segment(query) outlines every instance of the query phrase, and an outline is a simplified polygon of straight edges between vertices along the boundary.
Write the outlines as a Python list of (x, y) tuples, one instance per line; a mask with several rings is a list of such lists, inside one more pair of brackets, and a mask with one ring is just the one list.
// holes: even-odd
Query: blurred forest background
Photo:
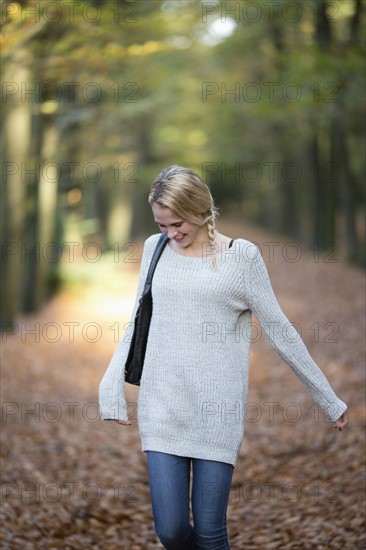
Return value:
[[(233, 550), (351, 550), (365, 548), (365, 317), (364, 313), (365, 207), (364, 164), (365, 0), (288, 0), (220, 1), (154, 0), (118, 1), (32, 0), (0, 3), (2, 32), (1, 209), (2, 265), (1, 306), (2, 330), (0, 545), (3, 549), (46, 550), (151, 550), (162, 548), (154, 531), (147, 467), (136, 422), (136, 393), (125, 387), (127, 400), (132, 407), (130, 427), (100, 420), (97, 389), (112, 354), (131, 318), (144, 239), (158, 231), (147, 200), (152, 182), (164, 167), (176, 163), (195, 169), (209, 185), (220, 211), (218, 231), (262, 244), (273, 287), (288, 318), (302, 334), (304, 342), (337, 393), (349, 406), (350, 423), (341, 434), (320, 416), (309, 394), (265, 338), (255, 338), (252, 346), (249, 401), (260, 413), (258, 420), (246, 412), (246, 434), (234, 474), (228, 509), (228, 529)], [(289, 245), (301, 252), (298, 261), (285, 257)], [(279, 253), (268, 261), (268, 246), (272, 244)]]
[(8, 329), (18, 313), (36, 310), (63, 285), (62, 256), (81, 258), (89, 271), (94, 261), (120, 252), (126, 256), (131, 242), (157, 231), (147, 199), (152, 180), (166, 165), (181, 164), (196, 170), (209, 185), (224, 217), (252, 222), (325, 254), (335, 254), (347, 263), (364, 263), (364, 42), (365, 4), (360, 0), (325, 1), (219, 2), (168, 0), (48, 2), (30, 1), (2, 2), (2, 201), (2, 327)]

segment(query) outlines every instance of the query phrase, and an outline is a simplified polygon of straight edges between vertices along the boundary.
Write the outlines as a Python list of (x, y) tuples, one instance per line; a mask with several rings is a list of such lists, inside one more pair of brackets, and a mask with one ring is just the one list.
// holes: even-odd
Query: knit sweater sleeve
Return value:
[(336, 396), (324, 374), (313, 360), (299, 334), (289, 321), (281, 309), (273, 291), (265, 263), (257, 246), (251, 243), (249, 276), (250, 292), (250, 308), (266, 334), (273, 348), (278, 354), (291, 368), (296, 375), (305, 385), (311, 394), (313, 399), (320, 407), (330, 420), (334, 421), (338, 419), (347, 408), (346, 404)]
[(134, 326), (134, 319), (144, 287), (152, 252), (151, 244), (152, 236), (145, 241), (142, 255), (137, 292), (131, 318), (123, 337), (118, 344), (102, 379), (99, 386), (99, 406), (101, 419), (106, 420), (128, 420), (128, 415), (127, 411), (128, 405), (125, 398), (124, 385), (124, 368), (128, 354)]

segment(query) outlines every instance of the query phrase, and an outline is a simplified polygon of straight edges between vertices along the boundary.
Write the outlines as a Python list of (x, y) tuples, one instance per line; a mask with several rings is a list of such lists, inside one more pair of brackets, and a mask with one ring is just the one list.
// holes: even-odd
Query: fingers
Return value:
[(131, 422), (129, 421), (115, 420), (116, 423), (122, 425), (131, 425)]
[(344, 427), (348, 424), (348, 413), (345, 411), (342, 415), (336, 422), (334, 427), (340, 431), (343, 431)]

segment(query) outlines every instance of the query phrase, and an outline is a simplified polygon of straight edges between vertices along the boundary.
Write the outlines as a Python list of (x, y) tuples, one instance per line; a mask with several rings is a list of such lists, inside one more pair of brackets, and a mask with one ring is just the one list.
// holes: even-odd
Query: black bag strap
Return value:
[(154, 272), (158, 261), (166, 245), (169, 240), (168, 234), (163, 232), (160, 236), (157, 244), (154, 251), (149, 268), (145, 284), (143, 294), (145, 294), (149, 289), (151, 285)]

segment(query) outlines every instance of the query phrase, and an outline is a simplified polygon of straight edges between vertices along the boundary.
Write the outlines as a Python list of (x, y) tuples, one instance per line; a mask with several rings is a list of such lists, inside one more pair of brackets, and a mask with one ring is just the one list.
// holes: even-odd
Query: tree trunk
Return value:
[(153, 123), (151, 116), (145, 114), (136, 121), (135, 128), (137, 135), (137, 146), (139, 162), (139, 172), (137, 175), (138, 183), (132, 184), (131, 191), (132, 199), (131, 203), (132, 207), (132, 215), (130, 236), (132, 239), (145, 235), (151, 227), (150, 219), (152, 219), (151, 210), (147, 200), (148, 189), (141, 180), (141, 175), (143, 172), (143, 168), (149, 165), (153, 159), (151, 152), (151, 130)]
[(320, 168), (319, 148), (318, 145), (317, 129), (314, 129), (311, 138), (309, 149), (310, 151), (310, 165), (313, 171), (313, 185), (312, 202), (311, 207), (313, 216), (312, 217), (313, 221), (312, 226), (312, 239), (313, 243), (318, 243), (322, 245), (322, 221), (322, 211), (324, 207), (324, 200), (322, 190)]
[(36, 277), (34, 282), (33, 303), (33, 308), (38, 309), (43, 303), (48, 296), (49, 290), (48, 277), (52, 270), (52, 265), (57, 257), (59, 248), (59, 244), (54, 242), (57, 200), (58, 180), (59, 171), (57, 165), (58, 156), (57, 153), (59, 141), (59, 131), (56, 125), (51, 122), (46, 124), (43, 136), (43, 142), (41, 154), (41, 165), (38, 188), (38, 227), (37, 238), (40, 250), (39, 260), (36, 265)]
[(340, 105), (338, 112), (334, 117), (331, 130), (332, 148), (334, 158), (337, 159), (337, 166), (339, 179), (340, 195), (340, 205), (343, 213), (345, 242), (346, 246), (347, 259), (351, 262), (357, 262), (359, 259), (359, 246), (356, 228), (356, 188), (354, 178), (350, 167), (349, 158), (346, 140), (346, 133), (344, 121), (345, 115), (342, 110)]
[[(30, 68), (30, 56), (24, 49), (18, 49), (6, 63), (3, 78), (4, 84), (14, 85), (15, 93), (6, 97), (3, 147), (5, 161), (3, 165), (2, 190), (2, 239), (3, 247), (1, 297), (1, 314), (2, 322), (7, 323), (14, 322), (17, 314), (21, 309), (21, 286), (23, 266), (21, 255), (24, 235), (25, 201), (25, 179), (23, 175), (25, 164), (29, 157), (29, 151), (31, 140), (31, 128), (32, 102), (29, 95), (22, 97), (22, 88), (31, 89), (32, 85), (32, 76)], [(6, 324), (1, 327), (6, 330)]]

